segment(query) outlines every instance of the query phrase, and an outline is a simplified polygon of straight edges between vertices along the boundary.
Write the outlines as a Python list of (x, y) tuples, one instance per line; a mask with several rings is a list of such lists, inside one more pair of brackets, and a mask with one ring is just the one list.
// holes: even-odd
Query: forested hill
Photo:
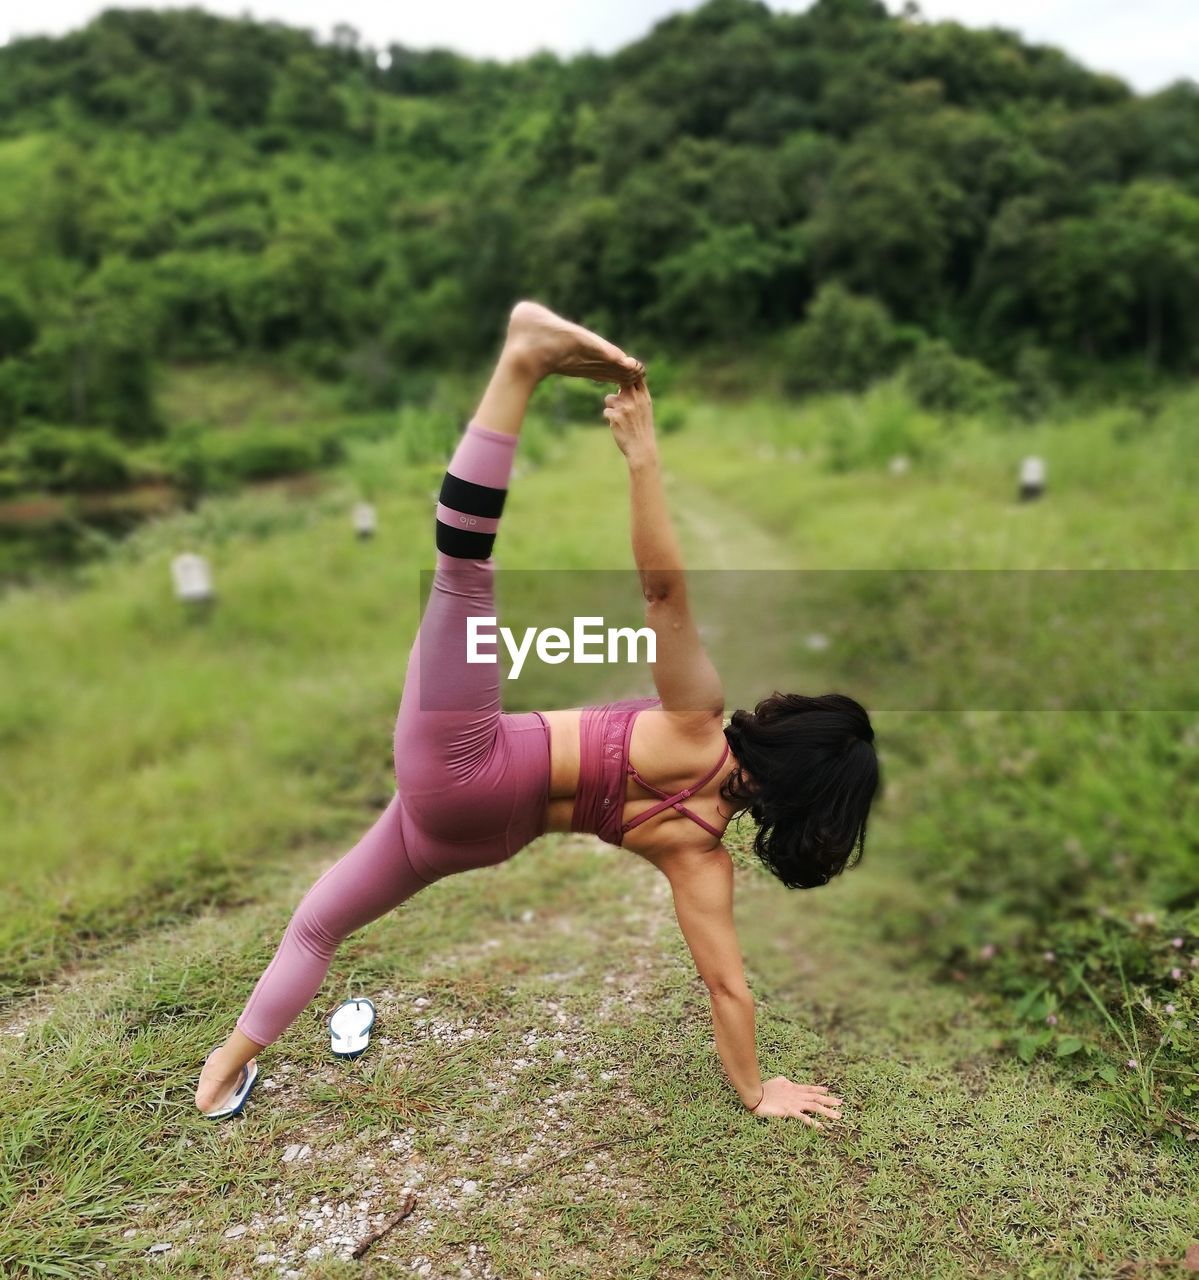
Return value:
[(803, 15), (779, 15), (752, 0), (716, 0), (611, 56), (537, 56), (508, 66), (436, 52), (367, 49), (348, 28), (324, 45), (302, 31), (191, 12), (111, 11), (68, 37), (20, 39), (0, 50), (0, 442), (23, 422), (100, 423), (128, 436), (155, 431), (146, 382), (154, 362), (283, 352), (332, 377), (349, 372), (391, 396), (384, 369), (473, 358), (492, 347), (502, 313), (516, 295), (534, 294), (583, 319), (655, 345), (773, 343), (819, 305), (823, 315), (898, 351), (936, 339), (1004, 374), (1031, 360), (1069, 380), (1100, 366), (1191, 371), (1199, 344), (1199, 87), (1186, 82), (1149, 97), (1014, 35), (890, 15), (876, 0), (820, 0)]

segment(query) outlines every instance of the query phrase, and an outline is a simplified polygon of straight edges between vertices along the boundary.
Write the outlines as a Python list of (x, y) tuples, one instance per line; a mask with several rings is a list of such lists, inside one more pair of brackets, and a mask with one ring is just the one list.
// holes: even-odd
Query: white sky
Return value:
[[(643, 34), (655, 21), (673, 11), (695, 7), (695, 0), (444, 0), (431, 4), (397, 4), (382, 0), (203, 0), (202, 8), (234, 16), (248, 11), (259, 18), (280, 20), (327, 36), (335, 22), (344, 21), (358, 29), (367, 43), (381, 47), (393, 41), (413, 47), (446, 46), (472, 55), (509, 58), (547, 47), (566, 54), (588, 48), (607, 52)], [(1199, 0), (921, 0), (922, 11), (931, 19), (951, 18), (972, 26), (998, 25), (1018, 30), (1031, 42), (1057, 44), (1090, 68), (1117, 73), (1140, 90), (1153, 90), (1180, 78), (1199, 79)], [(0, 42), (19, 34), (60, 33), (80, 26), (107, 5), (96, 0), (39, 0), (36, 6), (18, 6), (17, 0), (0, 0)], [(808, 0), (772, 0), (776, 9), (806, 9)], [(184, 7), (186, 0), (160, 0), (151, 7)], [(135, 0), (112, 0), (123, 7), (144, 7)], [(895, 9), (901, 0), (888, 0)]]

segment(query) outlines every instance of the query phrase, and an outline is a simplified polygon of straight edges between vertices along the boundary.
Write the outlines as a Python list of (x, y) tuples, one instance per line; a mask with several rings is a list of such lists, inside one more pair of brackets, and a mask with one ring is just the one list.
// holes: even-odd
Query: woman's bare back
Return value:
[[(707, 774), (726, 746), (719, 715), (684, 721), (654, 706), (639, 712), (634, 721), (628, 759), (649, 783), (670, 795), (682, 790)], [(551, 730), (551, 776), (547, 823), (548, 831), (570, 831), (580, 772), (580, 707), (542, 712)], [(691, 819), (669, 807), (627, 833), (621, 846), (653, 862), (659, 855), (682, 848), (716, 849), (720, 842)], [(731, 755), (722, 768), (686, 800), (686, 807), (718, 831), (723, 831), (730, 817), (728, 806), (720, 800), (720, 786), (735, 764)], [(630, 776), (626, 780), (623, 822), (629, 822), (661, 801)]]

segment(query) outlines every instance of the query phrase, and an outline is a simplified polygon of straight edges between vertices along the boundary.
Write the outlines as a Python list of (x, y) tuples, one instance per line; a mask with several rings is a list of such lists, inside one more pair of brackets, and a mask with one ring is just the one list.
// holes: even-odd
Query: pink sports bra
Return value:
[[(714, 767), (700, 780), (670, 796), (644, 780), (628, 758), (633, 723), (641, 710), (660, 703), (657, 697), (626, 700), (583, 708), (580, 723), (580, 769), (571, 825), (572, 831), (592, 833), (614, 846), (621, 846), (625, 833), (670, 807), (692, 820), (719, 840), (723, 834), (681, 803), (710, 782), (729, 755), (728, 743)], [(625, 824), (622, 820), (627, 775), (660, 798), (659, 802)]]

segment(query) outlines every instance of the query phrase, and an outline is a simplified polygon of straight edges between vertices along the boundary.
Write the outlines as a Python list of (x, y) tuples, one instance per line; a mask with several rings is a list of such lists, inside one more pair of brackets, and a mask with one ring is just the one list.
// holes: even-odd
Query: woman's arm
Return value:
[(694, 853), (663, 859), (658, 863), (670, 881), (678, 920), (699, 974), (709, 993), (717, 1050), (731, 1084), (747, 1107), (755, 1107), (764, 1087), (757, 1062), (754, 1002), (746, 980), (732, 915), (733, 873), (731, 858), (723, 847), (699, 860)]
[(822, 1115), (838, 1120), (841, 1100), (822, 1085), (798, 1085), (781, 1076), (763, 1081), (757, 1064), (754, 1003), (746, 980), (733, 920), (733, 866), (727, 850), (722, 846), (714, 852), (687, 851), (661, 857), (657, 864), (670, 881), (678, 920), (697, 969), (709, 992), (717, 1050), (727, 1075), (745, 1106), (758, 1115), (797, 1116), (813, 1127), (825, 1127), (810, 1116)]
[(658, 458), (650, 395), (644, 380), (606, 397), (605, 415), (629, 468), (632, 548), (646, 603), (646, 618), (656, 635), (657, 659), (652, 673), (665, 711), (708, 718), (723, 713), (724, 693), (720, 678), (704, 648), (689, 607), (681, 552), (669, 514)]

